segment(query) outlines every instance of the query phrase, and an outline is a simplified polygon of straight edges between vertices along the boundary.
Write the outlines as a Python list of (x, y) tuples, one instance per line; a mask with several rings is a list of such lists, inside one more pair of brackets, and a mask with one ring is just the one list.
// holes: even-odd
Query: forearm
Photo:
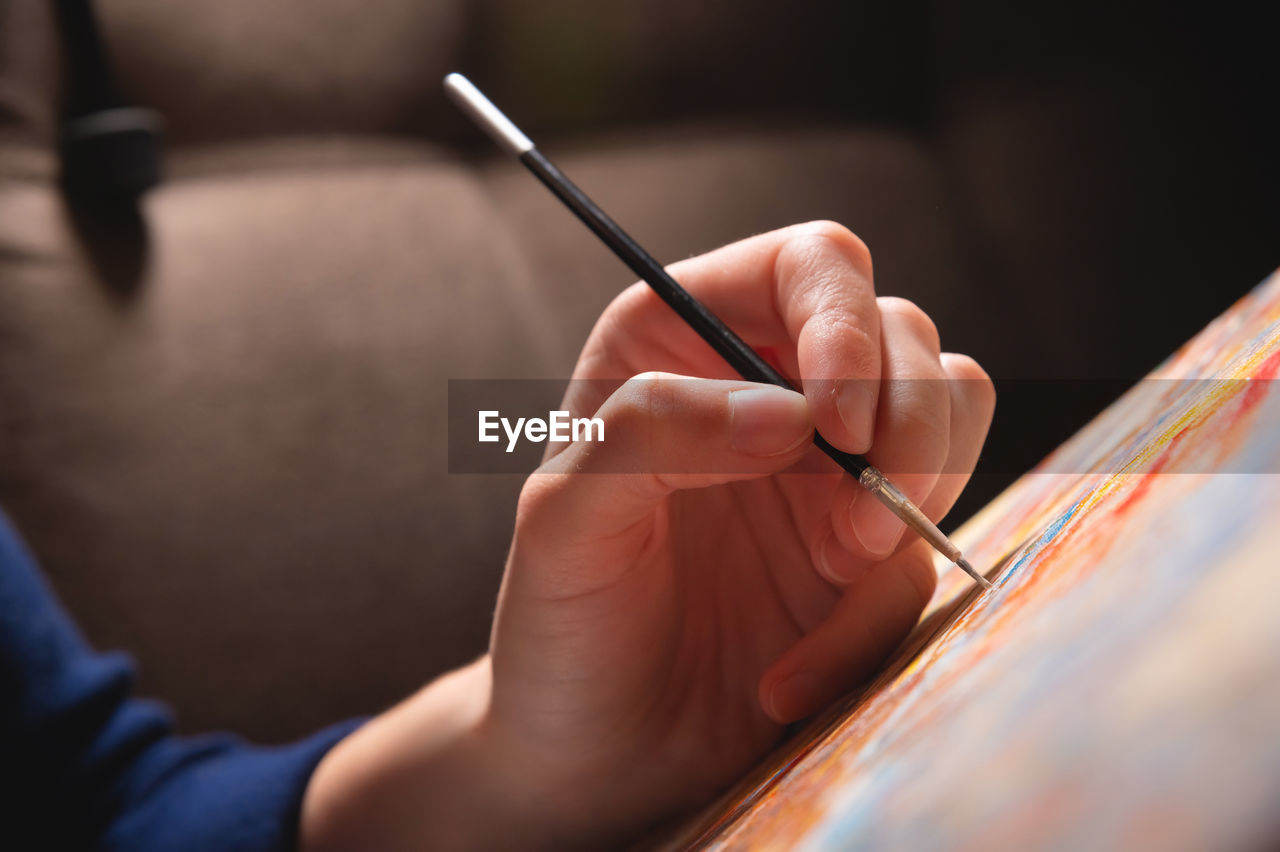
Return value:
[(515, 837), (522, 848), (542, 845), (533, 807), (505, 779), (507, 772), (482, 731), (492, 686), (488, 657), (438, 679), (391, 710), (377, 717), (330, 752), (318, 767), (304, 796), (299, 847), (306, 852), (335, 852), (353, 850), (487, 849), (510, 845)]
[(0, 516), (0, 783), (8, 792), (4, 839), (16, 848), (80, 848), (144, 850), (168, 849), (258, 852), (292, 849), (296, 843), (299, 807), (308, 778), (324, 752), (354, 725), (349, 722), (288, 746), (257, 747), (225, 734), (187, 738), (174, 735), (171, 719), (160, 705), (132, 697), (133, 670), (122, 655), (97, 653), (88, 646), (60, 607), (25, 551)]

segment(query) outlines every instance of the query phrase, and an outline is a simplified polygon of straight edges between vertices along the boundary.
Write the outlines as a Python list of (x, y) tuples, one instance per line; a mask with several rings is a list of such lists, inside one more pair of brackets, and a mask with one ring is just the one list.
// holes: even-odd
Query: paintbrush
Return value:
[[(537, 149), (529, 138), (464, 76), (453, 72), (444, 78), (444, 88), (453, 101), (503, 149), (517, 158), (629, 267), (644, 281), (745, 379), (796, 390), (789, 381), (669, 275), (657, 261), (642, 248)], [(952, 561), (986, 589), (991, 583), (973, 568), (960, 551), (885, 475), (863, 457), (837, 449), (815, 430), (814, 443), (948, 560)]]

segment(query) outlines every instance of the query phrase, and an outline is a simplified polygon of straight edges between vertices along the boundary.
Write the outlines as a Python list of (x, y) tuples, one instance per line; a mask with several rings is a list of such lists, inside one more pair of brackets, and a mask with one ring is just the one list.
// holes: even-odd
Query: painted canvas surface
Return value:
[(976, 565), (998, 581), (995, 589), (980, 595), (959, 571), (945, 573), (926, 620), (882, 678), (838, 709), (676, 842), (711, 849), (1280, 849), (1280, 381), (1280, 277), (1277, 272), (962, 528), (954, 538)]

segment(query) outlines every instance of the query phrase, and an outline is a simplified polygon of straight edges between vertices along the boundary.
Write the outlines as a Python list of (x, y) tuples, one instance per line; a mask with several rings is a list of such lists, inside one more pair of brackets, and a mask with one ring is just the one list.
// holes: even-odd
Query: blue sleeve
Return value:
[(63, 610), (4, 519), (0, 515), (0, 792), (0, 813), (8, 814), (0, 826), (0, 848), (147, 850), (293, 850), (302, 795), (312, 771), (327, 750), (354, 727), (354, 722), (328, 729), (298, 743), (280, 747), (257, 747), (225, 734), (181, 739), (173, 733), (172, 720), (160, 705), (132, 697), (133, 670), (124, 655), (94, 653)]

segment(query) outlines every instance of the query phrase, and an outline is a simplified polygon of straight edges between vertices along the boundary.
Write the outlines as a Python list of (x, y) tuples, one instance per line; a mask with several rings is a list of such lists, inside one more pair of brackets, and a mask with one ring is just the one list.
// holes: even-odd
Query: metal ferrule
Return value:
[(962, 556), (960, 550), (877, 468), (870, 466), (859, 475), (859, 482), (908, 526), (914, 530), (947, 558), (954, 562)]

